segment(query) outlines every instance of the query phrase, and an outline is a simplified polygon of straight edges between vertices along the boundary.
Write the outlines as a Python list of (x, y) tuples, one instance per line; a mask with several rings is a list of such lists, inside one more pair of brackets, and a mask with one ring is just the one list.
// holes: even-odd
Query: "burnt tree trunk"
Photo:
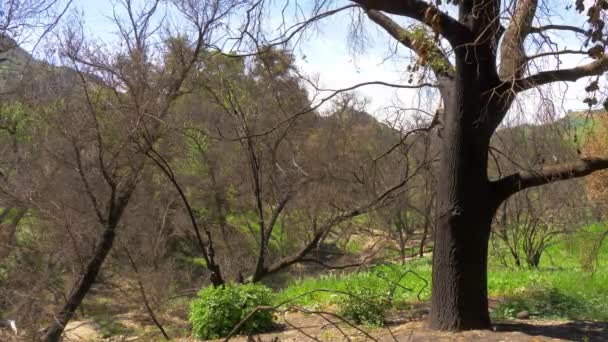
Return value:
[(433, 252), (431, 327), (440, 330), (455, 330), (488, 329), (491, 325), (488, 310), (487, 287), (487, 264), (488, 246), (491, 224), (495, 209), (495, 205), (487, 173), (487, 164), (490, 139), (494, 130), (489, 114), (495, 112), (492, 102), (483, 98), (483, 91), (492, 82), (479, 69), (479, 65), (457, 57), (457, 72), (453, 81), (442, 89), (445, 111), (442, 133), (442, 142), (437, 193), (435, 239)]
[(97, 245), (94, 254), (89, 261), (82, 276), (69, 295), (67, 301), (59, 312), (53, 317), (53, 321), (48, 329), (44, 340), (47, 342), (54, 342), (59, 341), (67, 323), (71, 320), (86, 295), (93, 285), (102, 266), (113, 245), (115, 237), (115, 225), (108, 225), (105, 229), (101, 239)]
[[(487, 288), (487, 259), (491, 217), (482, 200), (467, 199), (458, 205), (441, 214), (437, 222), (434, 253), (433, 257), (431, 323), (432, 328), (443, 330), (455, 330), (486, 329), (490, 328), (490, 320), (488, 311)], [(484, 189), (480, 187), (476, 188), (471, 187), (469, 193), (483, 193)], [(474, 183), (469, 178), (461, 183)]]
[(116, 190), (113, 189), (111, 198), (109, 204), (107, 219), (104, 220), (100, 218), (100, 223), (103, 225), (104, 229), (99, 241), (96, 245), (93, 254), (90, 258), (79, 280), (70, 293), (65, 304), (59, 312), (54, 317), (44, 337), (44, 341), (49, 342), (55, 342), (59, 341), (67, 324), (73, 317), (86, 295), (94, 284), (104, 262), (111, 250), (116, 236), (116, 229), (133, 192), (135, 183), (133, 183), (122, 193), (114, 198)]
[[(440, 132), (442, 139), (440, 168), (436, 202), (436, 223), (433, 265), (431, 327), (441, 330), (485, 329), (490, 327), (486, 284), (488, 244), (492, 219), (497, 207), (510, 196), (521, 190), (563, 180), (586, 176), (595, 171), (608, 169), (608, 158), (586, 157), (575, 161), (542, 167), (536, 170), (520, 171), (492, 181), (488, 179), (487, 161), (490, 138), (502, 120), (518, 93), (558, 82), (572, 82), (591, 76), (598, 76), (608, 71), (608, 55), (597, 56), (593, 61), (571, 68), (532, 72), (530, 62), (533, 58), (527, 55), (525, 40), (533, 31), (539, 2), (535, 0), (523, 0), (513, 4), (510, 18), (504, 17), (504, 5), (499, 1), (458, 1), (457, 17), (425, 1), (351, 0), (364, 8), (368, 17), (404, 46), (414, 52), (434, 73), (444, 106), (444, 119), (435, 118), (444, 125)], [(421, 44), (418, 36), (392, 19), (389, 15), (405, 16), (427, 26), (435, 33), (433, 44)], [(439, 35), (451, 45), (449, 56), (442, 50)]]

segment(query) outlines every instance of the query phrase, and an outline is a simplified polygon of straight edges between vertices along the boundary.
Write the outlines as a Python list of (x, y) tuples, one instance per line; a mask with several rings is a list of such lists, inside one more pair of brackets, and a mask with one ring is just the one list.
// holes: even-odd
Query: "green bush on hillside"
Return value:
[(353, 320), (357, 324), (362, 324), (370, 326), (380, 326), (384, 324), (384, 317), (385, 313), (390, 307), (389, 296), (389, 292), (387, 288), (376, 287), (372, 288), (363, 286), (359, 283), (352, 283), (347, 294), (343, 294), (339, 296), (337, 301), (338, 311), (340, 315)]
[[(193, 334), (199, 339), (213, 339), (227, 336), (236, 325), (240, 322), (258, 306), (267, 306), (272, 304), (272, 290), (265, 286), (260, 284), (248, 284), (244, 285), (226, 285), (218, 287), (208, 287), (199, 291), (198, 296), (191, 304), (190, 309), (189, 320), (193, 327)], [(260, 333), (268, 331), (273, 326), (273, 313), (269, 311), (258, 311), (244, 324), (238, 332), (244, 334)]]

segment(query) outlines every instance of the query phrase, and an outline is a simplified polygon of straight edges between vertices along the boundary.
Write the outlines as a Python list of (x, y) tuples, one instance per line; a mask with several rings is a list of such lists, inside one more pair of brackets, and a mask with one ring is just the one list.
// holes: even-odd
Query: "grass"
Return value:
[(134, 330), (126, 326), (121, 323), (113, 316), (109, 314), (100, 314), (98, 315), (92, 316), (92, 320), (97, 324), (100, 335), (104, 338), (109, 338), (113, 336), (128, 336), (134, 334)]
[[(303, 278), (292, 281), (287, 288), (279, 292), (276, 301), (278, 303), (291, 300), (293, 298), (299, 297), (290, 303), (311, 307), (323, 307), (334, 303), (338, 294), (330, 292), (313, 292), (320, 290), (329, 290), (349, 293), (352, 288), (384, 288), (387, 292), (395, 288), (393, 298), (395, 303), (407, 303), (417, 301), (419, 296), (422, 301), (428, 299), (430, 295), (430, 286), (429, 282), (431, 271), (431, 264), (428, 258), (423, 259), (416, 260), (404, 266), (395, 264), (376, 266), (367, 270), (354, 273), (334, 275), (325, 275), (314, 278)], [(421, 278), (413, 274), (407, 274), (399, 281), (400, 277), (409, 269), (415, 271)], [(397, 281), (400, 286), (394, 286)], [(301, 296), (306, 293), (311, 294)]]
[[(549, 248), (542, 257), (539, 269), (513, 268), (502, 267), (496, 260), (491, 259), (488, 282), (489, 295), (500, 302), (491, 314), (496, 318), (512, 318), (520, 311), (528, 311), (534, 318), (608, 320), (608, 245), (603, 246), (598, 256), (599, 267), (594, 275), (584, 270), (581, 263), (589, 239), (593, 239), (593, 234), (607, 228), (598, 225), (589, 227), (578, 234)], [(430, 294), (431, 262), (428, 257), (402, 265), (386, 265), (376, 266), (364, 271), (292, 280), (288, 287), (278, 293), (276, 301), (278, 303), (297, 298), (290, 303), (312, 308), (326, 307), (338, 302), (337, 297), (342, 295), (329, 292), (314, 292), (325, 289), (347, 292), (360, 288), (380, 289), (387, 294), (394, 290), (392, 305), (397, 308), (406, 308), (417, 301), (428, 301)], [(399, 279), (408, 270), (414, 271), (421, 279), (410, 273)], [(427, 287), (425, 280), (429, 283)]]

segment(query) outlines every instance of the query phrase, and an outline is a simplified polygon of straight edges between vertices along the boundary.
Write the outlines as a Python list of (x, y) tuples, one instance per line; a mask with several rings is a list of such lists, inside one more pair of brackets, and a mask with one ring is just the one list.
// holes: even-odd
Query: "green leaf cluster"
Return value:
[(363, 286), (359, 283), (353, 283), (349, 288), (348, 295), (339, 295), (337, 302), (339, 314), (347, 318), (351, 319), (357, 324), (362, 324), (370, 326), (382, 326), (384, 323), (384, 317), (385, 313), (391, 306), (389, 301), (390, 293), (386, 287), (373, 287)]
[[(272, 292), (270, 288), (260, 284), (246, 284), (242, 285), (226, 285), (218, 287), (208, 287), (199, 291), (198, 298), (191, 303), (189, 320), (193, 327), (193, 334), (199, 339), (214, 339), (227, 336), (237, 325), (258, 306), (269, 306), (272, 302)], [(273, 313), (269, 311), (258, 311), (243, 324), (238, 333), (247, 334), (266, 332), (273, 326)]]

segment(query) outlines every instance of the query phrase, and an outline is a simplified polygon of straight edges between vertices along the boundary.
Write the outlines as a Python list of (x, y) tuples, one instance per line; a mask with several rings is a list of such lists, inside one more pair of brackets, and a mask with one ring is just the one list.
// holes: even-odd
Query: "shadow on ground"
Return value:
[[(515, 342), (563, 342), (567, 341), (586, 342), (608, 342), (608, 322), (578, 321), (519, 320), (499, 322), (495, 324), (493, 330), (478, 330), (458, 332), (434, 331), (429, 329), (425, 320), (421, 319), (409, 321), (395, 322), (384, 328), (366, 329), (366, 335), (332, 319), (326, 320), (314, 315), (305, 315), (298, 313), (286, 314), (286, 318), (290, 323), (284, 330), (248, 338), (243, 336), (230, 340), (235, 342), (256, 341), (270, 342), (329, 341), (355, 341), (404, 342)], [(336, 323), (340, 326), (339, 330), (329, 321)]]
[(580, 321), (572, 321), (570, 322), (558, 323), (550, 325), (543, 325), (531, 324), (520, 322), (505, 322), (495, 324), (496, 332), (520, 332), (532, 336), (539, 336), (567, 340), (577, 341), (604, 342), (608, 341), (608, 322)]

